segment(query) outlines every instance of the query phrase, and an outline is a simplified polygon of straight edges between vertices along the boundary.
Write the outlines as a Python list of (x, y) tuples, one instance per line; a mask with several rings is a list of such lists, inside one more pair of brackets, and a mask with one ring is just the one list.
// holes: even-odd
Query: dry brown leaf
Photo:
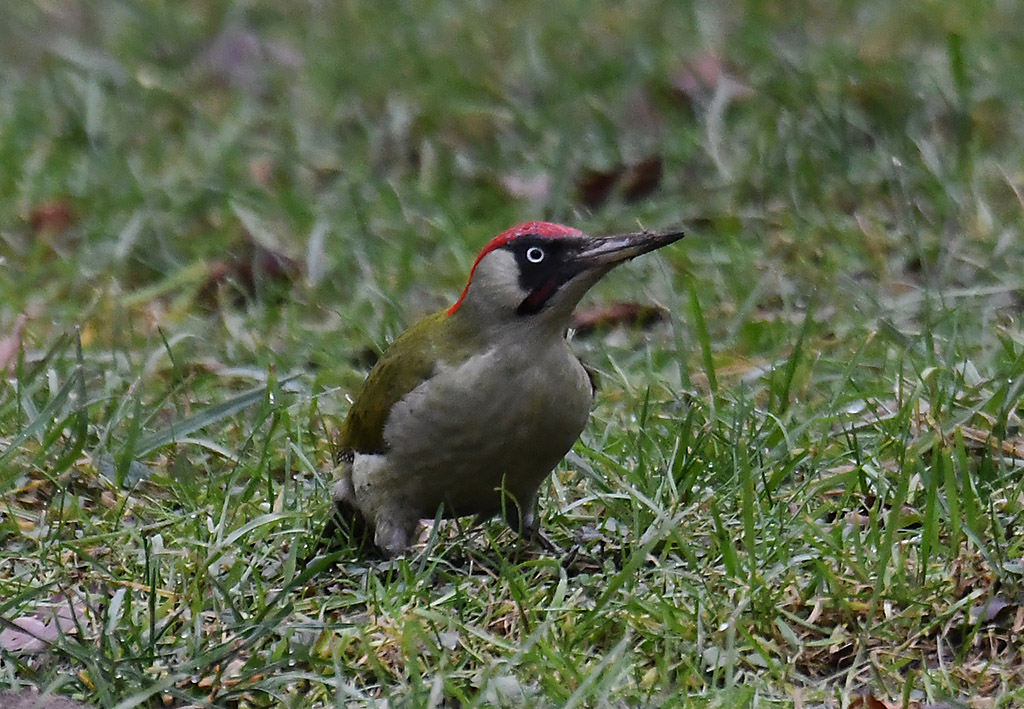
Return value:
[(75, 221), (75, 215), (71, 206), (66, 200), (56, 199), (41, 204), (33, 209), (29, 217), (29, 224), (34, 233), (54, 233), (63, 231), (72, 225)]
[(870, 691), (855, 698), (850, 704), (850, 709), (895, 709), (896, 706), (877, 698)]
[(812, 610), (807, 619), (807, 624), (815, 624), (821, 617), (823, 609), (823, 598), (816, 598)]
[(1008, 609), (1017, 605), (1010, 602), (998, 595), (994, 595), (986, 599), (972, 608), (970, 615), (972, 623), (976, 623), (979, 619), (985, 622), (993, 622)]
[(660, 155), (651, 155), (639, 161), (631, 164), (618, 163), (605, 170), (585, 169), (578, 181), (578, 198), (581, 204), (592, 209), (596, 209), (608, 201), (614, 192), (618, 191), (626, 202), (636, 202), (650, 195), (660, 187), (663, 173), (663, 162)]
[(666, 311), (658, 306), (637, 303), (621, 302), (607, 305), (588, 308), (574, 313), (572, 324), (578, 336), (584, 336), (600, 329), (605, 329), (618, 326), (646, 327), (663, 319), (666, 315)]
[(12, 620), (11, 625), (16, 627), (5, 627), (0, 633), (0, 648), (10, 652), (34, 653), (44, 649), (58, 637), (56, 626), (52, 626), (33, 616), (24, 616)]
[(592, 209), (596, 209), (605, 203), (609, 197), (615, 185), (623, 174), (625, 167), (621, 164), (616, 164), (609, 169), (602, 171), (589, 168), (584, 171), (578, 182), (578, 200), (585, 206)]
[(77, 634), (80, 624), (85, 630), (90, 626), (84, 605), (79, 601), (70, 601), (61, 594), (52, 599), (51, 603), (32, 614), (15, 618), (0, 633), (0, 648), (13, 652), (32, 653), (41, 651), (57, 640), (62, 635)]
[(1019, 459), (1024, 459), (1024, 437), (1018, 436), (1010, 439), (998, 440), (990, 431), (966, 426), (963, 426), (959, 429), (965, 440), (1000, 451), (1005, 455)]
[(654, 155), (628, 167), (622, 177), (622, 190), (624, 198), (627, 202), (636, 202), (650, 195), (660, 187), (663, 174), (663, 161), (659, 155)]
[(246, 297), (254, 297), (257, 293), (257, 286), (259, 282), (287, 283), (295, 280), (301, 276), (302, 270), (301, 265), (294, 259), (282, 253), (269, 249), (246, 232), (246, 244), (228, 259), (223, 259), (214, 263), (211, 267), (205, 283), (199, 292), (199, 299), (210, 306), (216, 304), (216, 293), (221, 286), (228, 283), (236, 284), (240, 292)]

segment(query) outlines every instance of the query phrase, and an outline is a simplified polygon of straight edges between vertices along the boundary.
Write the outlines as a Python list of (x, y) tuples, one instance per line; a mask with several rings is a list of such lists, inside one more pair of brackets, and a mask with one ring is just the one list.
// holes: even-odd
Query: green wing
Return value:
[(340, 444), (342, 449), (368, 453), (384, 452), (386, 445), (383, 434), (388, 417), (393, 406), (422, 382), (434, 375), (439, 360), (452, 365), (463, 360), (471, 350), (469, 338), (457, 336), (455, 318), (451, 317), (443, 310), (419, 322), (404, 333), (388, 348), (374, 367), (361, 387), (341, 429)]

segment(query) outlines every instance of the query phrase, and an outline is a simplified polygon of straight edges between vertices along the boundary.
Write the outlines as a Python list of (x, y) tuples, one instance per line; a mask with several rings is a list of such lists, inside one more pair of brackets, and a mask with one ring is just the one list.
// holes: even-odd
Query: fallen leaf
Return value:
[(867, 692), (853, 699), (850, 705), (850, 709), (895, 709), (895, 705), (891, 705), (884, 701), (879, 699), (869, 692)]
[(75, 215), (69, 203), (61, 198), (40, 204), (32, 211), (29, 218), (30, 226), (35, 233), (54, 233), (63, 231), (72, 225), (75, 220)]
[(256, 95), (264, 92), (275, 71), (300, 69), (304, 63), (302, 55), (292, 46), (281, 41), (267, 40), (243, 22), (235, 21), (227, 24), (198, 57), (198, 66), (210, 76), (231, 87)]
[(1014, 607), (1017, 604), (1012, 604), (996, 594), (983, 602), (975, 606), (971, 610), (971, 622), (976, 623), (980, 620), (984, 622), (993, 622), (1005, 609)]
[(991, 432), (976, 428), (963, 426), (959, 429), (964, 439), (980, 448), (987, 447), (994, 449), (1001, 450), (1004, 455), (1019, 459), (1024, 459), (1024, 437), (1018, 436), (1002, 440), (998, 440)]
[(64, 595), (58, 595), (51, 600), (50, 604), (31, 615), (21, 616), (5, 623), (6, 627), (0, 633), (0, 649), (25, 653), (33, 653), (41, 651), (57, 640), (62, 634), (66, 635), (77, 634), (80, 625), (87, 630), (90, 624), (84, 605), (77, 601), (69, 601)]
[(588, 208), (595, 209), (606, 202), (616, 184), (626, 168), (621, 164), (616, 164), (612, 168), (603, 171), (587, 168), (583, 173), (578, 182), (578, 198), (581, 203)]
[(57, 638), (56, 626), (47, 624), (35, 616), (23, 616), (10, 621), (11, 625), (0, 631), (0, 648), (12, 652), (34, 653), (45, 649), (51, 642)]
[(217, 261), (210, 267), (205, 283), (199, 293), (199, 300), (211, 305), (216, 303), (216, 293), (223, 284), (232, 283), (237, 285), (239, 294), (247, 298), (252, 298), (259, 294), (258, 284), (266, 282), (275, 283), (285, 283), (293, 281), (301, 275), (302, 269), (298, 261), (280, 252), (269, 248), (258, 241), (246, 232), (246, 243), (231, 258)]
[(65, 597), (58, 596), (56, 600), (57, 604), (51, 620), (51, 624), (55, 624), (58, 630), (65, 634), (76, 634), (78, 631), (79, 624), (87, 624), (88, 620), (85, 611), (84, 605), (78, 602), (69, 603)]
[(636, 202), (648, 196), (658, 189), (661, 183), (663, 172), (663, 162), (659, 155), (653, 155), (627, 168), (621, 179), (623, 196), (627, 202)]
[(817, 598), (814, 603), (812, 610), (807, 619), (806, 622), (811, 625), (815, 624), (821, 617), (823, 609), (823, 598)]
[(584, 336), (600, 329), (605, 329), (617, 326), (629, 326), (643, 328), (664, 319), (666, 315), (666, 310), (658, 306), (637, 303), (621, 302), (608, 305), (588, 308), (574, 313), (572, 325), (576, 332), (577, 336)]
[(0, 707), (7, 709), (89, 709), (87, 705), (62, 696), (47, 694), (41, 695), (35, 687), (18, 691), (10, 691), (0, 692)]
[(616, 191), (628, 202), (635, 202), (651, 194), (660, 186), (663, 173), (663, 163), (660, 155), (653, 155), (631, 164), (618, 163), (606, 170), (585, 169), (578, 181), (578, 199), (586, 207), (595, 209), (607, 202)]

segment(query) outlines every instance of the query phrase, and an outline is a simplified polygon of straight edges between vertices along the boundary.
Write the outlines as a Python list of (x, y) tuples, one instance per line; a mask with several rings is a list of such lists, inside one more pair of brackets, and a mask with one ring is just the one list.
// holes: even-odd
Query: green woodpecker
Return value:
[(372, 531), (375, 546), (389, 558), (408, 549), (420, 518), (475, 515), (479, 521), (501, 514), (513, 529), (530, 538), (538, 538), (537, 498), (539, 485), (572, 447), (588, 420), (594, 393), (592, 379), (565, 339), (573, 311), (585, 292), (617, 264), (681, 239), (683, 232), (642, 232), (591, 238), (576, 229), (544, 222), (529, 222), (499, 234), (478, 255), (459, 299), (448, 309), (426, 317), (399, 337), (385, 352), (363, 384), (341, 428), (338, 478), (332, 490), (341, 520), (351, 528)]

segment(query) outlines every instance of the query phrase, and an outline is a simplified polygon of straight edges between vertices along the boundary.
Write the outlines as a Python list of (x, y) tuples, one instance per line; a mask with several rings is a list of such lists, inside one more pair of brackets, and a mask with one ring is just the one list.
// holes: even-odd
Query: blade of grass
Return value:
[[(163, 430), (150, 435), (140, 440), (134, 452), (135, 457), (142, 457), (162, 446), (176, 441), (201, 429), (221, 421), (263, 400), (269, 388), (269, 384), (251, 389), (225, 401), (207, 408)], [(283, 385), (298, 378), (301, 375), (293, 375), (279, 381), (279, 385)]]
[[(82, 370), (76, 366), (69, 377), (54, 396), (47, 403), (35, 418), (20, 432), (15, 436), (11, 443), (0, 455), (0, 465), (14, 454), (27, 439), (48, 428), (52, 423), (57, 414), (68, 402), (72, 394), (79, 386), (79, 379), (82, 375)], [(16, 470), (5, 476), (0, 472), (0, 488), (4, 488), (19, 471)]]
[(712, 404), (718, 391), (718, 386), (710, 335), (695, 287), (692, 282), (688, 282), (689, 305), (695, 328), (710, 392), (712, 397)]

